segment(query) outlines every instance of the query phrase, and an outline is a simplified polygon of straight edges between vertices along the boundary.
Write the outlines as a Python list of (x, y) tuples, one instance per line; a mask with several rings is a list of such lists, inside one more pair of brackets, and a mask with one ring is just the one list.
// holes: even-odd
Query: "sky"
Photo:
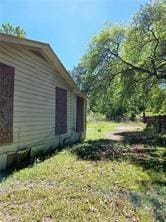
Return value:
[(148, 1), (146, 0), (0, 0), (0, 24), (4, 23), (8, 23), (21, 26), (26, 32), (26, 38), (49, 43), (68, 71), (70, 70), (79, 63), (80, 58), (84, 55), (88, 47), (88, 43), (93, 36), (99, 32), (106, 23), (112, 24), (117, 23), (127, 24), (131, 22), (132, 17), (139, 9), (141, 5)]

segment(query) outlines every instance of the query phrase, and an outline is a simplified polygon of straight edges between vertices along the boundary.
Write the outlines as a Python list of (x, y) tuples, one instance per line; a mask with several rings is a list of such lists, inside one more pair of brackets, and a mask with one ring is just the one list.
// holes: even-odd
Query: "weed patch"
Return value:
[(35, 161), (33, 165), (19, 171), (14, 172), (5, 180), (0, 184), (0, 221), (4, 222), (9, 221), (67, 221), (104, 221), (122, 221), (129, 222), (134, 221), (149, 222), (154, 221), (165, 222), (166, 202), (165, 203), (166, 188), (166, 178), (164, 173), (165, 161), (165, 148), (161, 142), (159, 147), (157, 144), (144, 143), (141, 139), (133, 141), (131, 132), (128, 132), (128, 138), (131, 141), (125, 140), (118, 142), (105, 137), (106, 133), (114, 132), (119, 125), (117, 123), (102, 122), (98, 123), (90, 123), (87, 133), (90, 132), (89, 137), (85, 142), (68, 147), (56, 153), (48, 153), (45, 158), (43, 154), (38, 156), (39, 161)]

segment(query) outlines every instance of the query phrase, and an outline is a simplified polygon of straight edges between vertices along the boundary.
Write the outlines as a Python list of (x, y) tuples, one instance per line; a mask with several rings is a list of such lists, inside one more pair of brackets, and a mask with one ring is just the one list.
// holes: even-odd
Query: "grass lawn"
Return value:
[(86, 140), (91, 140), (100, 139), (104, 138), (104, 137), (106, 133), (111, 131), (111, 132), (115, 130), (118, 125), (119, 124), (115, 122), (101, 121), (96, 121), (88, 123), (87, 129), (87, 133)]
[[(61, 221), (66, 222), (74, 221), (79, 222), (96, 221), (103, 222), (107, 221), (116, 222), (134, 222), (143, 221), (141, 222), (165, 221), (166, 204), (165, 200), (166, 194), (166, 178), (164, 172), (164, 165), (165, 149), (163, 144), (166, 138), (162, 137), (153, 137), (142, 132), (137, 126), (143, 127), (139, 124), (135, 126), (136, 131), (128, 132), (119, 132), (124, 137), (124, 141), (114, 141), (108, 137), (108, 133), (118, 132), (117, 130), (122, 124), (120, 123), (102, 122), (88, 123), (87, 138), (83, 144), (77, 144), (72, 147), (68, 147), (57, 154), (42, 162), (37, 163), (30, 167), (13, 173), (7, 179), (0, 183), (0, 221), (4, 222), (13, 221), (39, 221), (48, 222), (53, 221), (57, 222)], [(126, 123), (122, 125), (131, 126), (133, 123)]]

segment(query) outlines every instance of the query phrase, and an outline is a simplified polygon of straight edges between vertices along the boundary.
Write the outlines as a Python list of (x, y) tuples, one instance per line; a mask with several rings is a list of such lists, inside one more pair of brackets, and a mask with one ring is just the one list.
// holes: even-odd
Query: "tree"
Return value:
[[(79, 79), (82, 91), (90, 97), (90, 106), (91, 110), (100, 112), (105, 114), (109, 117), (118, 116), (122, 116), (127, 114), (143, 112), (144, 114), (150, 103), (149, 101), (153, 97), (154, 89), (161, 92), (160, 83), (166, 82), (166, 42), (165, 37), (166, 31), (166, 24), (164, 20), (164, 16), (166, 13), (166, 6), (162, 0), (149, 3), (142, 7), (138, 13), (134, 16), (132, 24), (127, 27), (121, 25), (107, 26), (97, 35), (91, 40), (87, 53), (82, 58), (78, 67), (75, 71), (79, 70), (75, 75), (77, 80)], [(84, 71), (81, 77), (80, 72), (80, 66)], [(162, 95), (159, 92), (158, 95)]]
[(21, 38), (25, 38), (26, 36), (26, 34), (24, 30), (19, 26), (15, 26), (15, 27), (12, 25), (8, 23), (9, 24), (2, 24), (0, 27), (0, 33), (8, 34), (9, 35), (13, 35)]
[(76, 83), (77, 85), (80, 89), (81, 90), (83, 90), (83, 86), (84, 78), (86, 74), (86, 69), (82, 66), (80, 65), (82, 64), (78, 64), (78, 66), (74, 67), (72, 71), (70, 73), (73, 79)]
[(139, 81), (146, 81), (146, 79), (155, 78), (158, 80), (166, 80), (166, 60), (165, 62), (166, 54), (166, 41), (165, 37), (166, 33), (166, 26), (165, 22), (166, 6), (162, 0), (159, 1), (154, 1), (154, 3), (148, 4), (141, 8), (134, 18), (130, 29), (129, 29), (127, 38), (124, 45), (125, 49), (124, 48), (125, 52), (123, 57), (119, 58), (132, 69), (142, 74), (143, 79)]

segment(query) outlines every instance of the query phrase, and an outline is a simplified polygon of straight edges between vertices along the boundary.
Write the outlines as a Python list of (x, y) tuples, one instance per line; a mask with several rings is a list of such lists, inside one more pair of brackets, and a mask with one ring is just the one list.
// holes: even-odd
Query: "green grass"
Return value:
[(89, 122), (88, 124), (87, 131), (87, 135), (86, 139), (89, 140), (102, 139), (107, 132), (111, 132), (115, 130), (118, 125), (118, 123), (114, 122), (99, 121), (95, 121), (93, 122)]
[[(141, 162), (128, 158), (122, 158), (123, 156), (110, 155), (112, 150), (117, 151), (125, 149), (130, 150), (133, 145), (115, 143), (103, 139), (107, 133), (116, 129), (120, 124), (107, 122), (90, 123), (87, 130), (88, 138), (83, 144), (77, 144), (62, 151), (48, 159), (42, 162), (35, 164), (31, 167), (15, 172), (0, 184), (0, 221), (6, 222), (11, 221), (61, 221), (65, 222), (76, 221), (113, 222), (118, 221), (130, 222), (139, 221), (144, 222), (161, 221), (165, 221), (165, 200), (166, 190), (164, 186), (166, 179), (162, 169), (155, 170), (152, 166), (145, 168)], [(160, 159), (164, 156), (161, 154), (160, 149), (155, 149), (155, 157)], [(163, 153), (164, 148), (161, 147)], [(89, 139), (93, 140), (90, 143)], [(102, 153), (102, 158), (99, 157)], [(97, 154), (98, 159), (95, 158)]]

